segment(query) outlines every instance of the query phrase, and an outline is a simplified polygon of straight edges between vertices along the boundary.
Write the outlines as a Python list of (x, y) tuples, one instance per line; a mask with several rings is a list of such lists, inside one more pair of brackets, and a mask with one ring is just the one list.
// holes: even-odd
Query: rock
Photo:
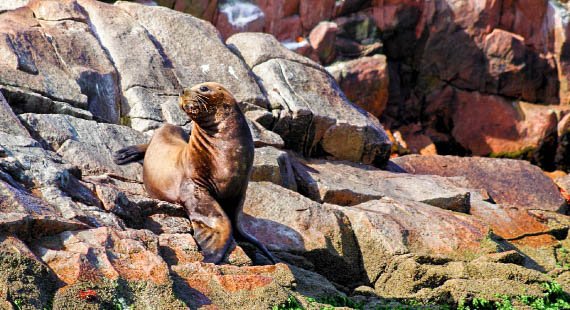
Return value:
[[(549, 152), (555, 140), (557, 119), (555, 112), (547, 107), (520, 102), (511, 102), (500, 97), (483, 95), (476, 93), (457, 91), (452, 120), (454, 124), (452, 135), (462, 146), (471, 151), (473, 155), (484, 156), (519, 158), (538, 158), (542, 153)], [(545, 163), (554, 161), (550, 159), (544, 161)]]
[(329, 282), (326, 278), (322, 276), (317, 273), (297, 267), (293, 265), (287, 265), (295, 277), (296, 285), (295, 290), (305, 296), (307, 296), (311, 298), (318, 299), (334, 296), (343, 296), (344, 294), (337, 290), (333, 284)]
[(299, 187), (299, 192), (316, 201), (345, 206), (353, 206), (361, 203), (386, 197), (418, 201), (444, 209), (467, 213), (469, 212), (470, 204), (469, 200), (470, 194), (469, 190), (460, 188), (445, 178), (437, 176), (416, 176), (407, 174), (386, 172), (370, 166), (345, 162), (336, 162), (316, 160), (295, 163), (294, 167)]
[(169, 234), (174, 234), (193, 233), (192, 224), (189, 219), (182, 217), (175, 217), (168, 215), (159, 213), (151, 215), (145, 219), (144, 228), (149, 230), (158, 235), (160, 235), (164, 233)]
[(405, 126), (399, 127), (397, 132), (394, 133), (394, 135), (398, 135), (401, 140), (405, 145), (406, 149), (412, 154), (429, 155), (437, 155), (437, 149), (433, 141), (430, 136), (425, 133), (421, 127), (421, 125), (416, 123)]
[(280, 41), (293, 41), (304, 33), (301, 24), (301, 19), (298, 14), (299, 0), (262, 0), (257, 1), (257, 5), (261, 8), (265, 15), (265, 21), (264, 32), (272, 34)]
[[(161, 50), (171, 62), (175, 74), (181, 86), (187, 87), (207, 81), (215, 80), (224, 85), (233, 93), (238, 101), (265, 107), (267, 106), (267, 100), (248, 69), (239, 58), (230, 51), (219, 38), (217, 30), (210, 24), (188, 15), (161, 8), (148, 7), (122, 1), (118, 6), (133, 16), (149, 33), (156, 40), (160, 43)], [(202, 53), (203, 46), (208, 46), (208, 53)], [(182, 41), (178, 38), (192, 38)], [(161, 17), (161, 21), (157, 22), (157, 16)], [(184, 42), (192, 42), (185, 45)]]
[[(20, 24), (18, 30), (23, 37), (31, 35), (38, 38), (27, 42), (30, 49), (43, 56), (36, 60), (39, 63), (28, 62), (29, 68), (23, 70), (39, 70), (39, 77), (49, 82), (39, 84), (31, 88), (32, 93), (22, 93), (18, 94), (12, 90), (3, 89), (13, 107), (22, 105), (18, 96), (24, 95), (24, 98), (33, 97), (35, 93), (45, 96), (49, 103), (47, 107), (27, 104), (24, 108), (25, 112), (39, 112), (49, 109), (59, 109), (55, 106), (66, 104), (70, 106), (67, 110), (80, 109), (88, 110), (96, 118), (107, 122), (118, 123), (119, 119), (119, 96), (117, 86), (117, 73), (97, 40), (86, 23), (86, 17), (74, 1), (36, 1), (29, 5), (39, 23), (36, 29), (31, 28), (27, 23), (34, 23), (33, 19), (21, 15), (17, 18), (29, 18), (24, 24)], [(31, 83), (35, 76), (31, 75), (16, 74), (14, 82), (7, 82), (8, 85), (23, 85)], [(69, 111), (68, 114), (76, 114), (80, 112)], [(20, 44), (21, 38), (13, 38)], [(13, 52), (17, 55), (25, 51)]]
[(548, 210), (558, 212), (564, 212), (565, 208), (564, 201), (552, 181), (537, 167), (533, 166), (527, 162), (518, 160), (483, 158), (465, 158), (449, 156), (422, 156), (410, 155), (392, 159), (392, 162), (411, 174), (432, 174), (449, 177), (458, 176), (465, 177), (471, 188), (484, 188), (497, 204), (522, 209), (529, 209)]
[(142, 180), (142, 166), (138, 164), (119, 166), (112, 161), (112, 154), (119, 149), (130, 145), (147, 143), (148, 138), (136, 131), (123, 126), (99, 123), (83, 120), (69, 116), (56, 115), (25, 114), (20, 116), (24, 123), (34, 135), (63, 157), (62, 158), (82, 168), (83, 174), (88, 175), (96, 175), (104, 173), (113, 173), (132, 180)]
[(566, 176), (558, 178), (557, 177), (554, 181), (558, 187), (559, 187), (564, 198), (567, 200), (570, 198), (570, 175), (566, 175)]
[[(534, 102), (541, 101), (549, 103), (556, 103), (558, 100), (556, 90), (556, 86), (544, 89), (544, 83), (548, 87), (550, 83), (554, 84), (558, 80), (554, 63), (543, 56), (528, 48), (525, 41), (525, 38), (500, 29), (494, 29), (490, 34), (486, 36), (483, 47), (483, 51), (487, 60), (489, 77), (487, 79), (486, 88), (486, 92), (499, 94), (510, 97), (520, 97), (527, 101)], [(546, 93), (539, 93), (542, 91), (546, 91)]]
[(119, 307), (126, 308), (142, 308), (149, 307), (155, 309), (174, 309), (178, 310), (187, 309), (189, 307), (174, 295), (172, 283), (162, 284), (159, 285), (149, 281), (127, 281), (120, 279), (116, 281), (100, 280), (96, 282), (81, 282), (60, 288), (53, 297), (53, 306), (58, 309), (76, 309), (77, 306), (82, 309), (105, 308)]
[(217, 0), (212, 1), (204, 0), (197, 1), (193, 0), (159, 0), (156, 2), (160, 5), (171, 8), (175, 10), (190, 14), (194, 16), (208, 21), (213, 22), (215, 16), (217, 12), (218, 2)]
[(277, 134), (273, 132), (266, 129), (256, 121), (251, 120), (247, 119), (248, 123), (254, 142), (255, 147), (274, 146), (272, 147), (283, 148), (284, 146), (284, 142), (282, 138)]
[(511, 264), (504, 264), (480, 262), (467, 263), (438, 261), (428, 257), (415, 257), (403, 256), (393, 261), (376, 283), (375, 289), (379, 295), (389, 298), (413, 298), (422, 300), (426, 302), (437, 300), (455, 304), (471, 296), (485, 296), (481, 298), (493, 300), (504, 295), (511, 297), (520, 296), (521, 292), (533, 296), (541, 296), (544, 288), (540, 283), (547, 281), (546, 277), (539, 272)]
[(14, 10), (21, 7), (25, 6), (28, 4), (29, 0), (14, 0), (0, 4), (0, 11), (5, 11)]
[(329, 64), (336, 58), (335, 41), (338, 30), (336, 23), (330, 22), (321, 22), (309, 33), (309, 41), (312, 47), (317, 54), (322, 64)]
[[(380, 32), (373, 19), (370, 15), (364, 12), (357, 12), (357, 13), (336, 18), (334, 21), (339, 27), (339, 31), (338, 36), (358, 43), (367, 44), (380, 39)], [(343, 1), (342, 5), (347, 6), (345, 5), (355, 4), (355, 2), (366, 2), (362, 0), (349, 0), (347, 1)]]
[(557, 126), (558, 140), (555, 158), (554, 157), (555, 164), (558, 169), (570, 170), (570, 113), (568, 113), (562, 117)]
[(57, 275), (59, 279), (69, 285), (82, 281), (111, 280), (123, 279), (127, 281), (146, 281), (160, 285), (168, 283), (169, 279), (169, 274), (167, 266), (158, 253), (158, 241), (155, 235), (148, 231), (140, 230), (117, 231), (106, 227), (73, 232), (64, 232), (56, 236), (35, 240), (32, 246), (34, 251)]
[(372, 283), (381, 275), (394, 256), (410, 253), (438, 255), (445, 257), (463, 258), (475, 255), (479, 255), (496, 251), (496, 244), (488, 238), (490, 232), (488, 227), (473, 217), (437, 208), (421, 203), (400, 199), (382, 198), (350, 207), (335, 207), (348, 217), (352, 226), (360, 251), (368, 280)]
[(221, 36), (225, 39), (238, 32), (262, 32), (266, 23), (264, 12), (255, 4), (247, 2), (229, 2), (223, 4), (220, 8), (220, 12), (217, 17), (216, 26), (220, 32)]
[(124, 228), (124, 223), (118, 218), (112, 214), (103, 212), (100, 207), (100, 202), (94, 197), (93, 193), (76, 179), (80, 174), (77, 168), (62, 162), (61, 158), (55, 153), (42, 149), (37, 141), (21, 136), (6, 135), (0, 131), (1, 146), (8, 156), (0, 159), (0, 169), (8, 172), (0, 175), (11, 184), (20, 190), (27, 187), (33, 187), (35, 195), (56, 208), (58, 215), (67, 220), (78, 220), (90, 226), (108, 225), (120, 229)]
[[(49, 42), (43, 29), (37, 20), (33, 18), (33, 11), (25, 7), (20, 9), (2, 14), (0, 18), (0, 25), (2, 40), (0, 49), (6, 53), (0, 60), (4, 73), (0, 79), (0, 84), (10, 86), (25, 85), (24, 89), (40, 94), (52, 100), (65, 102), (77, 108), (87, 109), (87, 96), (82, 93), (79, 85), (67, 72), (53, 45)], [(4, 95), (12, 106), (20, 104), (17, 102), (12, 102), (10, 94), (3, 89)]]
[(255, 150), (253, 169), (250, 180), (256, 182), (267, 181), (284, 187), (294, 191), (297, 191), (297, 185), (288, 153), (271, 147), (262, 147)]
[[(272, 251), (284, 251), (298, 254), (303, 256), (313, 263), (317, 272), (338, 283), (351, 283), (361, 278), (361, 271), (358, 267), (359, 252), (347, 217), (339, 211), (329, 207), (323, 206), (298, 194), (268, 182), (251, 182), (248, 187), (242, 220), (243, 228), (268, 247)], [(339, 268), (345, 272), (339, 273)]]
[(0, 236), (0, 307), (7, 309), (13, 309), (13, 305), (17, 300), (23, 309), (40, 309), (49, 306), (56, 287), (56, 278), (52, 271), (30, 251), (26, 244), (14, 237), (10, 236)]
[(172, 266), (172, 271), (176, 275), (175, 284), (179, 296), (187, 296), (189, 307), (194, 308), (218, 306), (222, 309), (233, 309), (243, 307), (249, 309), (263, 309), (284, 303), (289, 297), (288, 289), (295, 280), (288, 267), (281, 263), (270, 266), (237, 267), (228, 265), (218, 266), (211, 264), (192, 263), (183, 265)]
[(163, 233), (159, 235), (159, 244), (161, 256), (170, 265), (181, 265), (189, 263), (200, 262), (203, 260), (203, 256), (199, 250), (198, 246), (190, 233)]
[(324, 20), (328, 20), (332, 17), (335, 5), (335, 1), (331, 0), (320, 1), (312, 0), (301, 0), (299, 7), (299, 12), (301, 19), (302, 25), (305, 32), (308, 32), (316, 26), (319, 22)]
[(371, 57), (363, 57), (355, 60), (338, 63), (326, 69), (332, 74), (347, 97), (350, 100), (363, 109), (380, 118), (386, 106), (388, 99), (389, 76), (387, 70), (387, 66), (386, 57), (382, 55), (375, 55)]
[[(116, 215), (122, 219), (130, 228), (142, 228), (143, 224), (142, 211), (140, 207), (127, 198), (127, 195), (114, 186), (101, 182), (86, 181), (92, 186), (91, 190), (96, 193), (97, 197), (101, 202), (103, 209)], [(150, 228), (146, 228), (151, 230)]]
[(522, 266), (525, 258), (522, 254), (514, 250), (502, 252), (497, 253), (493, 253), (483, 256), (482, 256), (475, 260), (477, 262), (482, 262), (501, 263), (521, 265)]
[(0, 91), (0, 131), (9, 134), (30, 137), (28, 132), (26, 129), (21, 123), (8, 104)]
[(529, 210), (521, 208), (515, 208), (483, 201), (472, 201), (470, 213), (477, 218), (491, 227), (493, 233), (502, 238), (508, 240), (518, 240), (523, 245), (537, 246), (540, 247), (551, 245), (552, 238), (547, 238), (546, 243), (540, 244), (526, 244), (524, 237), (528, 236), (548, 234), (551, 233), (551, 229), (543, 223), (542, 219), (532, 215)]
[(0, 214), (0, 231), (5, 234), (14, 234), (27, 241), (36, 238), (43, 236), (56, 234), (68, 230), (84, 229), (88, 227), (84, 224), (74, 220), (65, 220), (59, 210), (44, 201), (29, 194), (22, 188), (16, 188), (0, 180), (0, 209), (3, 211)]
[(268, 96), (272, 106), (280, 106), (282, 110), (280, 117), (272, 130), (281, 135), (285, 141), (285, 146), (308, 156), (319, 154), (319, 149), (324, 154), (330, 155), (336, 158), (367, 163), (383, 164), (388, 156), (390, 144), (386, 135), (378, 121), (363, 111), (354, 107), (344, 96), (333, 79), (326, 72), (291, 61), (282, 59), (272, 59), (254, 67), (253, 71), (260, 79), (261, 84), (269, 91)]
[(319, 64), (290, 50), (285, 47), (271, 35), (260, 33), (238, 33), (229, 38), (226, 42), (227, 45), (244, 60), (249, 67), (253, 69), (255, 67), (272, 59), (284, 59), (289, 60), (320, 69), (323, 69)]

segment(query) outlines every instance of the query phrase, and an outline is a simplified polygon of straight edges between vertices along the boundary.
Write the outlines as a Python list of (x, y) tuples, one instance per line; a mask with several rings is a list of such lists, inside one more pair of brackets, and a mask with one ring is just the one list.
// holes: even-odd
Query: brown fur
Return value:
[(179, 105), (194, 122), (190, 137), (179, 127), (167, 124), (156, 131), (149, 144), (129, 147), (118, 151), (115, 157), (117, 163), (124, 164), (144, 152), (143, 176), (145, 188), (151, 196), (159, 199), (184, 205), (194, 228), (194, 236), (202, 250), (206, 261), (217, 263), (225, 256), (232, 239), (232, 225), (236, 234), (257, 246), (274, 262), (274, 259), (264, 246), (253, 237), (244, 232), (239, 225), (238, 217), (240, 216), (253, 162), (254, 150), (253, 141), (245, 118), (232, 94), (218, 83), (204, 83), (184, 90), (179, 99)]

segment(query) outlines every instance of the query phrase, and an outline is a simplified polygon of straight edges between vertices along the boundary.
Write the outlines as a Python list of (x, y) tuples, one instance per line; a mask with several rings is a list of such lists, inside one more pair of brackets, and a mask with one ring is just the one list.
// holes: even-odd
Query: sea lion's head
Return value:
[(211, 82), (198, 84), (190, 88), (184, 88), (179, 97), (179, 105), (193, 121), (200, 123), (201, 122), (216, 120), (223, 116), (225, 112), (231, 110), (236, 105), (236, 101), (233, 95), (228, 90), (218, 83)]

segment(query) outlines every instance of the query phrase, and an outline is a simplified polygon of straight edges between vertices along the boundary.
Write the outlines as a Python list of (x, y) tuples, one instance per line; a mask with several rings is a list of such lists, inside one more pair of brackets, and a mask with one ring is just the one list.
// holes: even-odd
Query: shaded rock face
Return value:
[[(381, 50), (379, 29), (385, 32), (404, 25), (405, 30), (384, 34), (386, 57), (374, 56), (339, 65), (345, 84), (316, 62), (284, 48), (273, 36), (256, 33), (235, 34), (224, 43), (214, 26), (183, 13), (164, 8), (122, 2), (112, 5), (90, 0), (40, 1), (0, 14), (0, 72), (0, 308), (114, 308), (185, 309), (189, 308), (264, 309), (284, 304), (292, 297), (309, 306), (310, 298), (367, 294), (367, 307), (373, 308), (389, 297), (457, 305), (461, 300), (477, 297), (493, 299), (496, 294), (541, 296), (547, 272), (564, 282), (569, 273), (556, 267), (566, 263), (561, 249), (567, 246), (569, 222), (561, 189), (567, 190), (565, 180), (557, 180), (559, 189), (537, 168), (523, 161), (451, 157), (401, 157), (389, 162), (388, 171), (378, 169), (388, 160), (391, 144), (377, 118), (361, 108), (376, 108), (375, 116), (393, 115), (392, 96), (392, 90), (410, 81), (392, 78), (396, 58), (396, 72), (405, 71), (409, 54), (396, 44), (408, 40), (422, 14), (430, 27), (418, 29), (423, 46), (415, 52), (436, 53), (441, 38), (438, 28), (456, 35), (444, 25), (450, 11), (444, 3), (377, 1), (258, 1), (265, 18), (253, 20), (253, 26), (283, 31), (290, 27), (289, 37), (308, 32), (322, 20), (356, 12), (371, 5), (386, 7), (326, 24), (324, 33), (315, 33), (315, 49), (330, 57), (326, 36), (336, 32), (334, 47), (354, 48), (363, 55)], [(249, 121), (256, 148), (254, 165), (240, 224), (282, 260), (276, 265), (265, 265), (265, 257), (247, 242), (232, 243), (222, 265), (206, 264), (193, 236), (192, 226), (182, 206), (150, 199), (141, 180), (141, 162), (119, 167), (112, 162), (112, 152), (128, 145), (146, 143), (155, 128), (166, 122), (188, 127), (189, 121), (176, 105), (179, 89), (209, 79), (225, 84), (236, 96)], [(446, 54), (437, 55), (436, 64), (417, 63), (423, 80), (429, 72), (447, 81), (425, 106), (436, 115), (401, 130), (400, 137), (420, 136), (439, 146), (445, 138), (423, 125), (448, 126), (452, 140), (474, 154), (514, 152), (521, 148), (556, 148), (564, 158), (565, 110), (509, 101), (500, 96), (519, 96), (532, 102), (552, 95), (550, 60), (534, 53), (542, 43), (533, 22), (526, 26), (520, 12), (528, 10), (504, 2), (504, 16), (497, 22), (481, 12), (482, 19), (453, 20), (479, 39), (479, 30), (468, 25), (500, 24), (503, 30), (491, 29), (478, 44), (494, 59), (483, 82), (486, 95), (462, 85), (479, 79), (479, 71), (467, 74), (438, 66)], [(217, 23), (222, 21), (210, 3), (186, 0), (159, 2)], [(495, 132), (472, 136), (468, 128), (497, 128)], [(493, 112), (468, 122), (481, 107), (493, 107)], [(359, 83), (378, 73), (379, 80)], [(459, 65), (458, 58), (449, 58), (450, 64)], [(515, 138), (519, 144), (500, 143)], [(545, 69), (531, 73), (529, 67)], [(476, 12), (481, 7), (465, 7)]]

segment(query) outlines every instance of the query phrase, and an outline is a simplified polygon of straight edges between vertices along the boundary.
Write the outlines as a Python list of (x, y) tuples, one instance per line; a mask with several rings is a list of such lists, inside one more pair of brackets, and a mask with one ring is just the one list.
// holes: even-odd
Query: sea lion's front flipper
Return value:
[(113, 154), (113, 161), (118, 165), (122, 165), (126, 164), (143, 159), (145, 155), (146, 151), (148, 147), (148, 144), (142, 144), (138, 145), (134, 145), (123, 148), (119, 150)]
[(194, 233), (194, 238), (198, 244), (204, 257), (204, 262), (214, 263), (218, 263), (222, 260), (226, 253), (232, 240), (232, 229), (230, 220), (218, 203), (210, 194), (203, 190), (196, 189), (194, 196), (184, 203), (193, 227)]

